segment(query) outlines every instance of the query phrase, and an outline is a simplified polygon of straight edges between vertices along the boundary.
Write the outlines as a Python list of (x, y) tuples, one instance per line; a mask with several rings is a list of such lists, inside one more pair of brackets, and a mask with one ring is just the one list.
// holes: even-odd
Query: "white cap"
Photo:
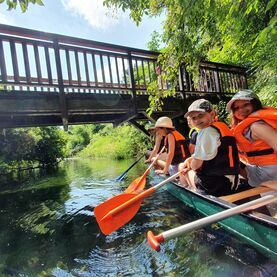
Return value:
[(194, 111), (203, 112), (209, 112), (213, 110), (212, 104), (207, 100), (202, 98), (195, 101), (189, 106), (188, 111), (188, 112), (183, 116), (188, 117), (191, 112), (196, 112)]

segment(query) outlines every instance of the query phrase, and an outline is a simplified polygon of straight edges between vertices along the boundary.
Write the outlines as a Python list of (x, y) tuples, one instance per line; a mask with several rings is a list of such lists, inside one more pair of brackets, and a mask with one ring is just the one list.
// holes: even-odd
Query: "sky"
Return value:
[(0, 23), (15, 26), (42, 31), (87, 39), (97, 41), (125, 46), (142, 49), (147, 49), (147, 43), (151, 38), (151, 33), (156, 30), (161, 33), (162, 25), (162, 18), (149, 18), (145, 17), (139, 26), (129, 19), (128, 13), (110, 11), (103, 7), (103, 0), (43, 0), (44, 6), (29, 4), (28, 12), (22, 13), (20, 7), (15, 10), (7, 11), (7, 7), (4, 3), (0, 5)]

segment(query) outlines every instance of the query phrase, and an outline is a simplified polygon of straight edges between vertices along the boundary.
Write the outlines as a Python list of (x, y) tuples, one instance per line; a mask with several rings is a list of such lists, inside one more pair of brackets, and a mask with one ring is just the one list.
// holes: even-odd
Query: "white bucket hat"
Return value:
[(156, 121), (155, 126), (155, 128), (162, 128), (175, 129), (175, 126), (174, 128), (172, 120), (168, 117), (161, 117)]
[(259, 99), (258, 97), (252, 90), (248, 89), (244, 89), (239, 91), (238, 91), (227, 104), (226, 109), (229, 113), (230, 112), (233, 104), (236, 100), (249, 100), (249, 101), (253, 99)]

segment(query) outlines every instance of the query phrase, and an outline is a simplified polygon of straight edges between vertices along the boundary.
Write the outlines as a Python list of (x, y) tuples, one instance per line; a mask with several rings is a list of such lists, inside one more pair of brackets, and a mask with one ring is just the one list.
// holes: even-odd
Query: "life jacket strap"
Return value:
[(274, 149), (273, 148), (270, 148), (266, 149), (254, 151), (246, 152), (240, 152), (240, 153), (245, 155), (249, 157), (260, 156), (265, 155), (269, 155), (274, 153)]

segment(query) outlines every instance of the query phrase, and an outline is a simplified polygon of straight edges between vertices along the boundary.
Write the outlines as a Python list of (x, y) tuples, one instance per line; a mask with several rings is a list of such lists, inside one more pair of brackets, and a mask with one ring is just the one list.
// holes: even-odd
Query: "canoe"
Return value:
[[(254, 211), (246, 214), (242, 213), (225, 219), (219, 222), (218, 223), (226, 230), (250, 245), (254, 247), (263, 254), (269, 257), (277, 259), (277, 220), (267, 215)], [(201, 214), (205, 216), (209, 216), (235, 206), (236, 205), (216, 197), (200, 192), (195, 192), (181, 186), (174, 182), (170, 182), (162, 188), (185, 204), (196, 210)], [(163, 177), (155, 175), (152, 171), (151, 176), (154, 179), (151, 181), (156, 183), (161, 181)]]

